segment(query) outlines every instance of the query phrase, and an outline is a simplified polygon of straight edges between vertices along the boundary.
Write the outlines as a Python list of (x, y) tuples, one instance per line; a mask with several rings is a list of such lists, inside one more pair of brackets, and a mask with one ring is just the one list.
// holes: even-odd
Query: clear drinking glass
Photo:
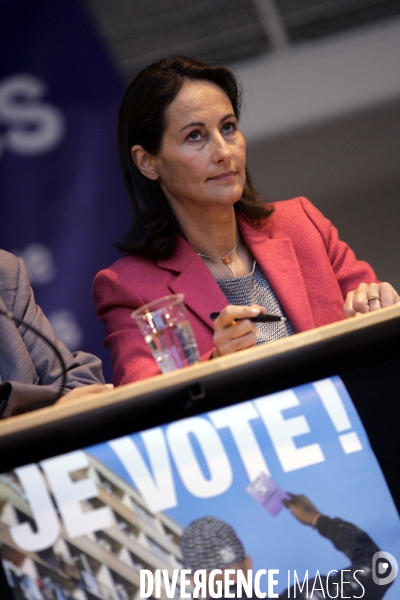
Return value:
[(151, 302), (134, 311), (131, 315), (137, 323), (162, 373), (166, 373), (177, 369), (197, 363), (201, 360), (194, 335), (188, 318), (185, 306), (183, 302), (184, 294), (174, 294)]

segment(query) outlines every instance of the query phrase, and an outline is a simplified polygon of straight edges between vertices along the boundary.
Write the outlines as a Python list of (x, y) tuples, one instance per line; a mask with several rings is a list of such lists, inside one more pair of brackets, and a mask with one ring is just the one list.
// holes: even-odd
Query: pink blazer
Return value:
[[(343, 305), (346, 294), (363, 282), (370, 283), (376, 280), (375, 273), (367, 263), (356, 259), (352, 250), (339, 239), (337, 230), (306, 198), (299, 198), (275, 203), (275, 211), (260, 229), (238, 213), (237, 217), (240, 231), (247, 245), (270, 284), (297, 333), (343, 319)], [(136, 308), (148, 302), (173, 293), (184, 293), (190, 320), (203, 360), (208, 360), (213, 350), (213, 326), (209, 316), (210, 312), (221, 310), (229, 303), (203, 261), (185, 239), (179, 236), (175, 253), (171, 259), (153, 261), (148, 259), (127, 255), (118, 260), (108, 268), (98, 273), (94, 282), (94, 300), (99, 318), (104, 322), (106, 334), (105, 345), (111, 352), (114, 385), (119, 385), (156, 375), (160, 372), (130, 314)]]

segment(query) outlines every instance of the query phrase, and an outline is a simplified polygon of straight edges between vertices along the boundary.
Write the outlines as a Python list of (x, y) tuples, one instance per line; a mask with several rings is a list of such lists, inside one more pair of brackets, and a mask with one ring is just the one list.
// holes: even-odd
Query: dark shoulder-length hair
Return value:
[[(166, 111), (186, 81), (206, 80), (215, 83), (226, 93), (231, 102), (235, 115), (239, 120), (241, 103), (241, 88), (233, 73), (229, 69), (219, 66), (210, 65), (181, 56), (158, 60), (141, 71), (127, 88), (120, 107), (118, 128), (120, 160), (124, 179), (133, 209), (133, 225), (124, 238), (115, 245), (121, 251), (154, 259), (171, 257), (174, 251), (177, 234), (182, 234), (179, 224), (158, 182), (148, 179), (137, 168), (131, 156), (131, 148), (138, 143), (151, 155), (156, 155), (160, 151), (166, 126)], [(235, 210), (242, 213), (250, 219), (258, 223), (269, 217), (274, 210), (260, 199), (246, 169), (246, 181), (241, 199), (235, 205)]]

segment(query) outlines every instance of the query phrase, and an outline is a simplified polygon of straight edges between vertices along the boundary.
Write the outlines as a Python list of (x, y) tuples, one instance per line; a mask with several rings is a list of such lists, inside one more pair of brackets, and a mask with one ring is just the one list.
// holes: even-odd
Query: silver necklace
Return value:
[(231, 259), (230, 257), (237, 247), (240, 235), (238, 235), (236, 242), (232, 250), (228, 253), (222, 256), (214, 257), (199, 253), (198, 254), (200, 257), (209, 259), (214, 260), (222, 260), (224, 264), (226, 264), (230, 270), (234, 278), (236, 278), (235, 273), (234, 273), (230, 264), (231, 263)]

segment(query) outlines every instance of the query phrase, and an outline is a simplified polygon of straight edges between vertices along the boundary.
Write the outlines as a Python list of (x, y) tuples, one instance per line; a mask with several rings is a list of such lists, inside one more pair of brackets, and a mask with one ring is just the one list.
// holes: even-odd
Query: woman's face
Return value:
[(180, 215), (182, 208), (190, 211), (196, 208), (206, 210), (218, 206), (231, 206), (241, 198), (245, 183), (246, 143), (240, 130), (229, 98), (221, 88), (212, 82), (202, 81), (186, 82), (166, 112), (167, 124), (159, 154), (152, 159), (159, 183), (171, 205)]

